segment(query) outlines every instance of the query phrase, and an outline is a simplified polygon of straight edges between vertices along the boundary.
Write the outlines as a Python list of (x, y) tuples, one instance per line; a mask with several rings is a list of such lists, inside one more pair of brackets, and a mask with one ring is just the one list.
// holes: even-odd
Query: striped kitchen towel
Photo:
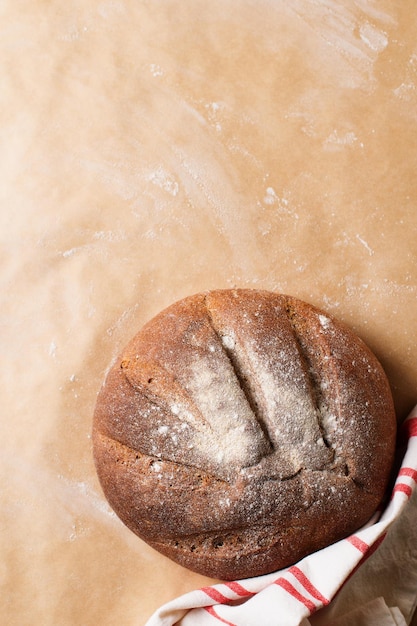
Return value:
[(306, 557), (296, 564), (286, 569), (256, 578), (218, 584), (190, 592), (162, 606), (148, 621), (146, 626), (251, 626), (306, 626), (310, 623), (308, 618), (322, 608), (328, 605), (348, 579), (377, 548), (384, 539), (390, 527), (399, 516), (409, 500), (417, 482), (417, 405), (402, 426), (405, 451), (389, 501), (384, 510), (375, 515), (365, 526), (352, 535)]

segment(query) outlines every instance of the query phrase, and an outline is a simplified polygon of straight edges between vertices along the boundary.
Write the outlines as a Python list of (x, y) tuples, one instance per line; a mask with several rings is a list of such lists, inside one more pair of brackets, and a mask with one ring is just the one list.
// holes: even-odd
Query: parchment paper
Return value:
[[(0, 6), (1, 140), (1, 366), (0, 614), (7, 625), (141, 625), (158, 606), (177, 595), (211, 581), (188, 572), (154, 552), (124, 528), (107, 506), (96, 478), (91, 452), (91, 422), (96, 396), (110, 362), (146, 320), (176, 299), (204, 289), (235, 286), (271, 289), (301, 297), (344, 320), (368, 343), (382, 362), (391, 383), (399, 422), (416, 402), (417, 355), (417, 187), (417, 30), (414, 1), (374, 0), (192, 0), (72, 0), (5, 0)], [(390, 577), (389, 559), (383, 573)]]

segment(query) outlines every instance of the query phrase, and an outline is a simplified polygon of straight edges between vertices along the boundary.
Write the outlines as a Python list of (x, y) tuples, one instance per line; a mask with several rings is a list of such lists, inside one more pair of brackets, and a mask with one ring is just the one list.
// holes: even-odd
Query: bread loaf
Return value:
[(155, 549), (191, 570), (219, 579), (247, 578), (280, 569), (360, 528), (379, 507), (388, 483), (394, 453), (396, 422), (390, 389), (381, 365), (362, 341), (346, 326), (321, 311), (293, 297), (257, 290), (217, 290), (191, 296), (170, 306), (143, 327), (110, 370), (98, 397), (93, 426), (94, 454), (98, 475), (107, 499), (122, 521)]

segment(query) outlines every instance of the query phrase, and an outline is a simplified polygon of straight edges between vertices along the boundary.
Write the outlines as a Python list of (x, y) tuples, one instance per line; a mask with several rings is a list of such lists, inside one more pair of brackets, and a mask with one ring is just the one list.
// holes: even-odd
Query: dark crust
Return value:
[[(291, 297), (258, 290), (218, 290), (192, 296), (172, 305), (144, 326), (112, 367), (99, 394), (94, 417), (93, 442), (97, 472), (108, 501), (127, 526), (156, 549), (191, 570), (220, 579), (246, 578), (280, 569), (360, 528), (372, 516), (384, 496), (393, 462), (396, 422), (389, 385), (379, 362), (362, 341), (345, 326), (314, 307)], [(199, 364), (212, 382), (208, 392), (215, 409), (222, 410), (223, 376), (229, 377), (232, 395), (241, 414), (242, 445), (233, 448), (234, 413), (226, 413), (227, 428), (210, 413), (199, 390), (195, 363)], [(220, 441), (227, 441), (231, 442), (224, 461), (216, 452)]]

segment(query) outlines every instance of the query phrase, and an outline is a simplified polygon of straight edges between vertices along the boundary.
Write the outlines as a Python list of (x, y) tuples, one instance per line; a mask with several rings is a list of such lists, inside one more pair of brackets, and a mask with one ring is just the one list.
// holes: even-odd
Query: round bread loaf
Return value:
[(396, 421), (389, 384), (379, 362), (361, 340), (344, 325), (314, 307), (292, 297), (258, 290), (217, 290), (198, 294), (177, 302), (148, 322), (129, 344), (109, 372), (97, 400), (93, 431), (94, 455), (99, 478), (110, 505), (129, 528), (157, 550), (191, 570), (219, 579), (236, 579), (260, 575), (288, 566), (306, 555), (350, 534), (368, 521), (381, 502), (387, 486), (394, 455)]

